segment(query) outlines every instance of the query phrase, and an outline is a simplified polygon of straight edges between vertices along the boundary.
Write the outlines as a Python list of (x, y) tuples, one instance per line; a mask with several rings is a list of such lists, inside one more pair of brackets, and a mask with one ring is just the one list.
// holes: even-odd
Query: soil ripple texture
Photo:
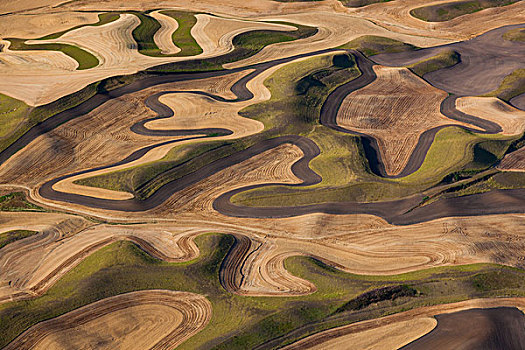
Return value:
[[(326, 49), (318, 51), (307, 53), (238, 68), (215, 71), (167, 73), (160, 75), (154, 74), (139, 78), (134, 82), (110, 91), (100, 91), (85, 101), (73, 107), (58, 113), (50, 117), (33, 127), (6, 148), (0, 152), (0, 166), (4, 163), (13, 155), (26, 146), (37, 137), (53, 130), (59, 126), (73, 119), (78, 118), (103, 105), (113, 99), (137, 92), (151, 87), (169, 83), (204, 79), (223, 76), (251, 69), (256, 70), (242, 78), (232, 86), (232, 92), (241, 100), (249, 99), (253, 96), (246, 86), (246, 83), (262, 72), (274, 66), (302, 58), (309, 57), (335, 51), (337, 49)], [(140, 133), (140, 126), (135, 126)]]
[[(373, 69), (371, 68), (376, 64), (359, 52), (352, 50), (348, 50), (353, 54), (356, 59), (356, 63), (361, 73), (359, 77), (335, 89), (327, 98), (321, 109), (320, 119), (320, 123), (337, 131), (347, 133), (361, 137), (364, 150), (371, 170), (377, 175), (386, 178), (399, 178), (407, 176), (418, 170), (424, 162), (426, 155), (432, 144), (437, 133), (442, 129), (455, 124), (437, 126), (427, 130), (421, 134), (414, 149), (408, 159), (407, 163), (400, 173), (394, 175), (390, 175), (386, 172), (384, 160), (382, 160), (381, 154), (378, 142), (375, 138), (365, 133), (347, 129), (337, 123), (337, 117), (342, 104), (344, 100), (349, 94), (366, 86), (375, 81), (377, 77)], [(498, 124), (458, 111), (456, 108), (455, 103), (458, 96), (450, 95), (443, 100), (440, 107), (440, 111), (444, 116), (462, 123), (468, 123), (478, 128), (470, 128), (463, 125), (461, 127), (472, 132), (494, 134), (503, 131)]]
[[(34, 325), (9, 344), (5, 349), (44, 349), (62, 344), (67, 348), (79, 348), (90, 347), (104, 343), (114, 348), (131, 349), (139, 347), (152, 350), (173, 349), (205, 327), (210, 322), (212, 310), (211, 303), (204, 297), (193, 293), (162, 290), (147, 290), (123, 294), (101, 300), (72, 311), (60, 316)], [(143, 321), (138, 324), (134, 324), (138, 319)]]

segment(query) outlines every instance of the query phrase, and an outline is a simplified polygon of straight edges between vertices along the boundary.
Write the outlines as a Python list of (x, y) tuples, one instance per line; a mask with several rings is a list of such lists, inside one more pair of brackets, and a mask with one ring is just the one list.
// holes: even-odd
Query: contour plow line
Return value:
[(70, 348), (81, 348), (90, 344), (103, 343), (107, 346), (123, 349), (132, 349), (169, 350), (175, 348), (186, 340), (198, 333), (209, 323), (212, 313), (211, 303), (203, 296), (194, 293), (163, 290), (143, 290), (119, 295), (100, 300), (77, 309), (55, 318), (36, 324), (23, 333), (5, 347), (5, 349), (47, 349), (60, 345)]
[(194, 242), (195, 234), (185, 234), (174, 235), (169, 230), (169, 226), (163, 226), (148, 230), (147, 227), (137, 228), (106, 225), (93, 225), (87, 228), (84, 221), (84, 229), (66, 235), (57, 233), (60, 228), (60, 224), (35, 236), (12, 243), (0, 250), (0, 265), (2, 269), (0, 273), (0, 303), (15, 300), (32, 298), (42, 295), (63, 276), (91, 254), (112, 243), (124, 240), (133, 242), (152, 257), (169, 262), (182, 262), (191, 260), (199, 256), (199, 250)]
[(235, 242), (221, 265), (220, 278), (221, 285), (229, 292), (241, 295), (262, 296), (294, 296), (311, 294), (316, 291), (316, 287), (312, 283), (292, 275), (284, 268), (284, 260), (289, 257), (302, 254), (291, 252), (276, 254), (275, 249), (275, 245), (271, 243), (271, 240), (259, 240), (242, 235), (235, 234)]
[[(433, 317), (438, 314), (447, 314), (475, 308), (514, 307), (524, 310), (525, 306), (525, 298), (489, 298), (485, 299), (473, 299), (454, 303), (422, 307), (376, 319), (358, 322), (348, 325), (327, 330), (307, 337), (283, 348), (287, 350), (304, 349), (324, 349), (328, 347), (337, 349), (341, 348), (342, 343), (355, 342), (363, 342), (362, 346), (375, 346), (391, 348), (399, 348), (419, 338), (434, 329), (437, 323)], [(385, 339), (385, 334), (390, 334), (395, 339)], [(425, 322), (423, 326), (416, 324), (419, 322)], [(399, 333), (407, 335), (400, 338)], [(364, 336), (369, 338), (363, 341)]]

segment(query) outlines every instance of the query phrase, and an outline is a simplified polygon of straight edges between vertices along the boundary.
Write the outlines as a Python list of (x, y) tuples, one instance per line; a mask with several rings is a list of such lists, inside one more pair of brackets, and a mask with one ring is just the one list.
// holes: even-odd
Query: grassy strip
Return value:
[(414, 46), (394, 39), (379, 36), (371, 35), (364, 35), (349, 42), (339, 47), (345, 49), (353, 49), (357, 50), (361, 52), (367, 56), (371, 56), (376, 55), (382, 53), (392, 53), (408, 51), (412, 51), (418, 48)]
[(74, 183), (86, 186), (98, 187), (120, 191), (130, 192), (140, 197), (139, 189), (159, 175), (178, 167), (180, 168), (192, 160), (201, 156), (206, 153), (227, 145), (227, 142), (207, 142), (209, 143), (189, 144), (177, 146), (171, 149), (166, 156), (159, 160), (150, 163), (121, 170), (102, 175), (87, 178), (75, 181)]
[(107, 24), (119, 19), (119, 14), (115, 13), (103, 13), (98, 15), (98, 19), (99, 19), (97, 23), (89, 24), (85, 24), (79, 25), (63, 31), (47, 35), (37, 39), (38, 40), (47, 40), (56, 39), (60, 37), (64, 34), (70, 31), (80, 28), (88, 26), (99, 26)]
[(167, 11), (161, 11), (162, 14), (172, 17), (177, 20), (179, 26), (172, 35), (172, 37), (174, 44), (182, 50), (174, 56), (192, 56), (200, 54), (204, 51), (202, 49), (198, 44), (191, 34), (191, 30), (197, 21), (194, 13), (185, 12), (181, 11), (169, 10)]
[(77, 70), (83, 70), (95, 67), (99, 64), (99, 60), (92, 54), (85, 50), (73, 45), (58, 43), (34, 44), (25, 44), (25, 39), (9, 38), (5, 38), (12, 43), (9, 47), (10, 50), (34, 50), (57, 51), (62, 52), (79, 63)]
[[(10, 116), (9, 123), (3, 123), (0, 127), (0, 145), (0, 151), (6, 148), (20, 137), (32, 127), (52, 116), (62, 111), (76, 106), (91, 97), (99, 91), (106, 92), (129, 84), (146, 76), (161, 73), (187, 71), (217, 70), (223, 69), (221, 64), (248, 57), (263, 48), (255, 42), (261, 34), (260, 30), (252, 36), (252, 32), (242, 34), (233, 39), (236, 44), (243, 43), (247, 48), (240, 47), (233, 52), (217, 58), (181, 62), (177, 64), (169, 64), (151, 68), (144, 72), (122, 76), (111, 77), (90, 85), (81, 90), (64, 97), (47, 105), (31, 108), (21, 101), (0, 94), (0, 102), (6, 102), (0, 108), (0, 112)], [(312, 35), (316, 32), (316, 28), (298, 26), (298, 30), (282, 38), (278, 32), (270, 31), (263, 44), (290, 40), (294, 40)], [(0, 121), (2, 116), (0, 113)]]
[[(181, 345), (181, 349), (246, 349), (278, 337), (278, 344), (288, 343), (311, 332), (416, 307), (481, 297), (525, 295), (525, 284), (524, 271), (499, 265), (483, 264), (428, 269), (406, 274), (389, 276), (369, 276), (344, 273), (327, 266), (314, 259), (295, 257), (286, 260), (285, 265), (290, 272), (315, 283), (319, 290), (314, 294), (302, 297), (248, 297), (228, 294), (220, 285), (218, 275), (222, 260), (233, 243), (232, 236), (206, 235), (196, 238), (202, 256), (193, 261), (185, 263), (166, 263), (152, 258), (130, 242), (117, 242), (91, 255), (62, 278), (41, 297), (27, 301), (13, 302), (0, 305), (0, 347), (4, 345), (33, 324), (62, 314), (100, 299), (136, 290), (163, 289), (187, 291), (206, 295), (213, 305), (213, 314), (209, 325), (202, 331)], [(394, 301), (386, 300), (364, 306), (357, 311), (335, 312), (349, 301), (371, 290), (401, 284), (418, 291), (418, 296), (401, 296)], [(298, 334), (289, 334), (295, 329), (301, 330)]]
[(380, 3), (392, 1), (393, 0), (339, 0), (344, 6), (349, 7), (355, 8), (356, 7), (361, 7), (376, 3)]
[(415, 17), (424, 21), (433, 22), (441, 22), (450, 20), (460, 16), (477, 12), (488, 8), (506, 6), (517, 2), (517, 0), (466, 0), (464, 1), (458, 1), (454, 2), (421, 7), (411, 10), (410, 14)]
[(515, 70), (509, 75), (505, 77), (499, 87), (485, 96), (490, 96), (497, 97), (507, 102), (514, 97), (518, 96), (525, 93), (525, 68)]
[(314, 35), (318, 30), (311, 27), (294, 24), (289, 24), (298, 28), (298, 30), (289, 32), (284, 32), (269, 30), (259, 30), (239, 34), (233, 38), (234, 50), (221, 56), (208, 58), (201, 60), (194, 60), (170, 63), (147, 69), (148, 72), (162, 73), (177, 72), (200, 71), (223, 70), (222, 64), (238, 61), (254, 55), (267, 46), (271, 44), (296, 40), (308, 37)]
[(450, 50), (445, 50), (436, 55), (421, 61), (408, 66), (409, 69), (416, 74), (421, 77), (428, 73), (436, 71), (445, 68), (450, 67), (460, 62), (460, 55), (456, 51), (449, 49)]
[(0, 142), (8, 137), (25, 121), (30, 110), (30, 107), (21, 101), (3, 94), (0, 94)]
[(65, 110), (75, 107), (97, 93), (98, 82), (85, 87), (83, 89), (45, 105), (36, 107), (30, 107), (21, 101), (11, 102), (22, 105), (19, 118), (20, 122), (7, 129), (6, 127), (5, 131), (8, 136), (0, 139), (0, 151), (3, 150), (13, 143), (30, 129), (43, 121)]
[(140, 19), (140, 25), (133, 30), (132, 34), (138, 45), (138, 51), (142, 54), (155, 57), (166, 57), (191, 56), (199, 54), (203, 52), (201, 48), (191, 34), (191, 30), (197, 21), (195, 13), (172, 10), (160, 12), (163, 14), (174, 18), (178, 21), (179, 26), (172, 35), (173, 43), (182, 50), (176, 54), (168, 55), (163, 54), (154, 41), (154, 35), (161, 27), (160, 23), (154, 18), (143, 12), (131, 12), (135, 15)]
[(503, 38), (506, 40), (512, 41), (525, 42), (525, 28), (515, 28), (504, 33)]
[(11, 243), (34, 235), (39, 232), (34, 231), (24, 230), (14, 230), (12, 231), (11, 231), (0, 233), (0, 249)]
[(146, 55), (151, 56), (157, 57), (162, 56), (161, 51), (157, 46), (153, 39), (154, 35), (161, 27), (158, 21), (154, 18), (145, 13), (141, 12), (130, 12), (134, 15), (137, 16), (141, 23), (132, 31), (132, 35), (136, 42), (139, 53)]
[(4, 195), (0, 196), (0, 211), (46, 211), (44, 209), (27, 201), (26, 196), (21, 192), (15, 192)]
[[(289, 65), (276, 73), (266, 84), (272, 88), (272, 99), (268, 102), (250, 107), (251, 112), (241, 112), (247, 117), (254, 117), (263, 114), (267, 117), (261, 120), (269, 131), (243, 139), (219, 143), (186, 145), (174, 148), (166, 158), (146, 165), (81, 180), (77, 182), (85, 185), (133, 192), (139, 198), (147, 198), (161, 186), (194, 171), (211, 162), (247, 148), (262, 139), (292, 133), (311, 134), (314, 141), (319, 141), (326, 153), (314, 160), (311, 165), (317, 170), (323, 168), (331, 173), (325, 177), (339, 182), (344, 173), (351, 178), (355, 177), (351, 161), (342, 160), (335, 165), (328, 163), (335, 157), (350, 156), (351, 145), (355, 145), (356, 138), (345, 135), (338, 135), (330, 129), (314, 125), (319, 117), (324, 96), (338, 86), (357, 77), (360, 73), (355, 66), (352, 56), (344, 55), (332, 55), (314, 58)], [(311, 75), (301, 78), (305, 71), (310, 71)], [(282, 80), (288, 81), (283, 85)], [(174, 155), (181, 155), (177, 159)]]

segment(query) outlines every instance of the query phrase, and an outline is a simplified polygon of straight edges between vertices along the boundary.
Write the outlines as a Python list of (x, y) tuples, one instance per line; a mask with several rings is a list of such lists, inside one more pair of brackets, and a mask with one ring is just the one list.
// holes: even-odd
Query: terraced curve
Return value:
[(193, 293), (162, 290), (147, 290), (118, 295), (95, 302), (50, 320), (42, 322), (30, 328), (9, 344), (5, 349), (46, 349), (58, 347), (78, 348), (91, 344), (103, 344), (107, 348), (135, 349), (139, 347), (143, 349), (173, 349), (203, 329), (208, 323), (211, 317), (212, 310), (210, 302), (204, 297)]

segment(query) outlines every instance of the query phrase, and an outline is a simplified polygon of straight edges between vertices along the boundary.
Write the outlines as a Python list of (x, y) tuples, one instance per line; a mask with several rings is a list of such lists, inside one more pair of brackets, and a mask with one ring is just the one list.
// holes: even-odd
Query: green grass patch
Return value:
[(424, 21), (433, 22), (441, 22), (450, 20), (460, 16), (477, 12), (488, 8), (506, 6), (517, 2), (517, 0), (466, 0), (464, 1), (458, 1), (454, 2), (421, 7), (411, 10), (410, 14), (415, 17)]
[(525, 28), (517, 28), (509, 30), (505, 34), (504, 32), (503, 38), (506, 40), (512, 41), (525, 42)]
[[(137, 197), (142, 198), (147, 197), (144, 192), (149, 193), (153, 192), (164, 183), (161, 176), (167, 178), (167, 172), (171, 174), (183, 167), (194, 166), (198, 166), (190, 163), (197, 163), (196, 159), (202, 158), (203, 155), (229, 144), (225, 142), (207, 142), (209, 143), (188, 144), (177, 146), (171, 149), (162, 159), (142, 165), (129, 168), (97, 176), (86, 178), (74, 182), (81, 185), (104, 188), (119, 191), (125, 191), (133, 193)], [(155, 180), (156, 186), (146, 184)]]
[(20, 125), (26, 121), (31, 108), (22, 101), (16, 99), (0, 93), (0, 141), (8, 138)]
[(357, 50), (361, 52), (367, 56), (371, 56), (376, 55), (382, 53), (394, 53), (399, 52), (412, 51), (418, 48), (414, 46), (394, 39), (379, 36), (371, 35), (364, 35), (349, 42), (339, 47), (345, 49), (353, 49)]
[(495, 90), (485, 95), (486, 96), (490, 96), (497, 97), (507, 102), (514, 97), (518, 96), (525, 93), (525, 68), (515, 70), (509, 75), (505, 77), (499, 87)]
[[(168, 263), (152, 258), (132, 243), (125, 241), (113, 243), (88, 257), (63, 277), (42, 296), (34, 299), (0, 304), (0, 346), (4, 346), (24, 330), (40, 321), (55, 317), (77, 308), (107, 297), (138, 290), (161, 289), (188, 291), (204, 295), (211, 301), (213, 309), (212, 319), (206, 328), (180, 346), (181, 349), (247, 349), (277, 338), (277, 345), (268, 344), (268, 348), (273, 348), (293, 341), (308, 334), (332, 327), (388, 314), (420, 306), (487, 296), (522, 296), (525, 292), (525, 281), (523, 270), (491, 264), (482, 264), (428, 269), (406, 274), (387, 276), (371, 276), (350, 274), (331, 268), (316, 260), (302, 257), (293, 257), (286, 260), (285, 265), (290, 272), (315, 283), (318, 289), (316, 293), (302, 297), (248, 297), (229, 294), (220, 285), (218, 277), (221, 264), (233, 243), (233, 237), (213, 234), (198, 237), (196, 242), (202, 254), (197, 259), (184, 263)], [(401, 284), (418, 291), (416, 296), (399, 296), (393, 300), (384, 299), (364, 305), (358, 309), (334, 313), (347, 303), (370, 291)]]
[(166, 11), (162, 11), (161, 13), (166, 15), (172, 17), (177, 20), (179, 26), (172, 35), (172, 38), (175, 45), (181, 49), (181, 51), (175, 55), (177, 56), (192, 56), (197, 55), (203, 52), (202, 48), (198, 44), (191, 34), (191, 30), (197, 21), (194, 13), (185, 12), (181, 11), (170, 10)]
[(34, 231), (24, 230), (13, 230), (6, 232), (0, 233), (0, 249), (11, 243), (34, 235), (38, 233), (39, 232)]
[(162, 55), (153, 38), (155, 33), (161, 28), (161, 26), (158, 21), (154, 18), (150, 16), (145, 13), (139, 12), (133, 12), (133, 15), (137, 16), (141, 23), (132, 31), (132, 35), (136, 42), (139, 53), (150, 56), (162, 56)]
[(99, 26), (107, 24), (119, 19), (119, 14), (115, 13), (102, 13), (98, 15), (98, 22), (91, 24), (84, 24), (73, 27), (60, 32), (53, 33), (42, 37), (37, 39), (40, 40), (47, 40), (56, 39), (60, 37), (64, 34), (70, 31), (80, 28), (88, 26)]
[(73, 45), (58, 43), (34, 44), (25, 44), (26, 39), (8, 38), (4, 39), (12, 42), (8, 49), (15, 50), (19, 50), (30, 51), (35, 50), (54, 51), (58, 51), (62, 52), (79, 63), (77, 70), (83, 70), (95, 67), (99, 64), (99, 60), (94, 55), (83, 49)]
[(445, 68), (450, 67), (460, 62), (460, 55), (456, 51), (449, 49), (450, 50), (445, 50), (436, 55), (421, 61), (408, 66), (409, 69), (416, 74), (421, 77), (428, 73), (436, 71)]
[(44, 209), (27, 201), (25, 194), (21, 192), (15, 192), (0, 196), (0, 211), (45, 211)]
[(55, 115), (63, 111), (74, 107), (96, 94), (99, 83), (93, 83), (78, 91), (69, 95), (63, 97), (48, 104), (36, 107), (30, 107), (26, 105), (21, 101), (9, 99), (7, 101), (13, 105), (22, 106), (17, 116), (19, 120), (16, 125), (12, 124), (10, 128), (6, 128), (6, 136), (0, 139), (0, 151), (2, 151), (14, 142), (34, 126)]
[(271, 44), (296, 40), (308, 37), (313, 35), (317, 32), (316, 28), (294, 24), (277, 22), (290, 25), (299, 28), (295, 31), (284, 32), (271, 30), (259, 30), (239, 34), (233, 38), (234, 50), (221, 56), (198, 60), (193, 60), (170, 63), (150, 68), (146, 71), (155, 73), (178, 72), (223, 70), (222, 64), (238, 61), (254, 55), (267, 46)]

